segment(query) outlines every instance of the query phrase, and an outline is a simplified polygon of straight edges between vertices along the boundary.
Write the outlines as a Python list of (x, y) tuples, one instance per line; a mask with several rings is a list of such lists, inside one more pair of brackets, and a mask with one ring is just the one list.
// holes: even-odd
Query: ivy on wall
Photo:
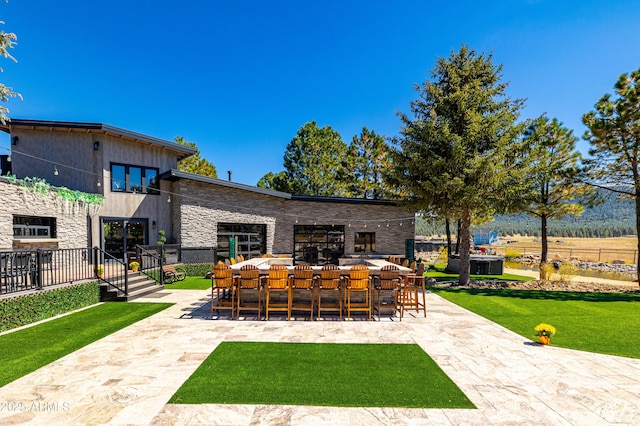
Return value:
[(44, 194), (49, 192), (53, 192), (63, 199), (72, 202), (82, 202), (91, 205), (101, 205), (104, 200), (104, 196), (99, 194), (86, 193), (81, 191), (73, 190), (63, 187), (54, 187), (43, 178), (35, 177), (26, 177), (22, 179), (18, 179), (15, 174), (9, 174), (5, 176), (8, 182), (14, 184), (21, 186), (40, 194)]

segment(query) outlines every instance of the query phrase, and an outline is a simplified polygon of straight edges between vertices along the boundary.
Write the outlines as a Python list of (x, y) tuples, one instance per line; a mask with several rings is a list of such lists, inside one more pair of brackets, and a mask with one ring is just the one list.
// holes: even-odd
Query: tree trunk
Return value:
[(445, 221), (446, 232), (447, 250), (447, 259), (451, 256), (452, 252), (451, 251), (451, 239), (450, 222), (449, 218), (446, 218)]
[(464, 209), (462, 213), (462, 217), (458, 224), (460, 224), (458, 232), (460, 262), (459, 267), (460, 265), (459, 285), (464, 286), (468, 285), (470, 280), (470, 237), (471, 215), (469, 209)]
[[(640, 231), (640, 200), (638, 192), (638, 185), (636, 185), (636, 193), (635, 197), (636, 211), (636, 225), (637, 235)], [(637, 250), (638, 256), (636, 268), (637, 278), (640, 286), (640, 235), (638, 235), (638, 239)]]
[(461, 219), (458, 219), (457, 224), (457, 239), (455, 253), (458, 254), (460, 253), (460, 233), (461, 223)]
[(542, 236), (541, 241), (541, 254), (539, 268), (540, 278), (541, 282), (546, 282), (548, 278), (547, 274), (548, 260), (548, 250), (547, 227), (547, 217), (544, 213), (541, 217), (541, 232)]

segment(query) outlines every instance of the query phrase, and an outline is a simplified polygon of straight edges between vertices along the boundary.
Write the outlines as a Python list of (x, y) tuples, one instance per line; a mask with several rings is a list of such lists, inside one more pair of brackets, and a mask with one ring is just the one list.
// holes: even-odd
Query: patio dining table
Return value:
[[(411, 269), (400, 265), (396, 265), (383, 259), (341, 259), (339, 267), (342, 275), (348, 275), (352, 267), (356, 264), (364, 264), (370, 269), (370, 275), (374, 276), (379, 275), (381, 269), (387, 265), (394, 265), (398, 267), (401, 275), (407, 275), (411, 273)], [(271, 265), (276, 264), (285, 265), (291, 274), (294, 271), (293, 258), (254, 258), (231, 265), (234, 274), (239, 274), (243, 265), (253, 265), (257, 267), (261, 275), (267, 275)], [(316, 265), (312, 265), (313, 273), (320, 274), (323, 266)]]

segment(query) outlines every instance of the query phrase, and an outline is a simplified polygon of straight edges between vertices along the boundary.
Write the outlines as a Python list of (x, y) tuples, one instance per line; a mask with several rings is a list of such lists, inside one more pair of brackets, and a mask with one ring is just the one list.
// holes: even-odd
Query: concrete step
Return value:
[(164, 287), (159, 285), (153, 280), (138, 272), (128, 272), (128, 294), (126, 297), (124, 293), (110, 287), (105, 284), (101, 286), (101, 301), (131, 301), (149, 294), (161, 291)]

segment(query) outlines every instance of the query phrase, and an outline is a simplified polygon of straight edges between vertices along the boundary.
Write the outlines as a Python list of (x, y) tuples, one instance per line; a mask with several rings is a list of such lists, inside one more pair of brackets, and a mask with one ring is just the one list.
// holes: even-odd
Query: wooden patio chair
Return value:
[(184, 280), (187, 275), (185, 271), (181, 269), (176, 268), (175, 265), (164, 265), (162, 268), (164, 277), (162, 282), (170, 284), (175, 282)]
[[(422, 310), (426, 318), (426, 295), (424, 271), (424, 263), (419, 263), (415, 273), (406, 275), (401, 285), (401, 289), (399, 299), (400, 319), (402, 319), (405, 310), (413, 310), (418, 313)], [(422, 295), (422, 302), (420, 302), (420, 292)]]
[[(398, 302), (400, 294), (401, 284), (399, 273), (399, 268), (395, 265), (385, 265), (381, 270), (379, 276), (374, 277), (374, 288), (376, 292), (376, 309), (379, 321), (381, 317), (381, 310), (382, 306), (393, 306), (393, 313), (398, 312)], [(393, 297), (393, 301), (391, 302), (382, 303), (383, 293), (391, 294)]]
[(295, 266), (293, 274), (290, 278), (291, 296), (291, 311), (308, 311), (310, 314), (310, 319), (313, 320), (314, 302), (315, 297), (314, 290), (313, 269), (308, 265), (300, 264)]
[[(291, 289), (288, 277), (288, 269), (283, 265), (274, 264), (270, 266), (266, 279), (265, 292), (265, 302), (266, 320), (269, 320), (269, 311), (283, 311), (287, 312), (287, 320), (290, 320), (291, 312)], [(286, 298), (286, 302), (279, 301), (275, 302), (271, 301), (272, 294), (283, 294)]]
[[(357, 311), (366, 312), (370, 321), (371, 319), (371, 278), (369, 274), (369, 268), (365, 265), (359, 264), (353, 266), (350, 270), (349, 275), (345, 278), (346, 282), (345, 291), (345, 302), (347, 313), (347, 317), (351, 320), (351, 311)], [(360, 294), (365, 299), (353, 301), (353, 296), (356, 296)]]
[[(241, 312), (247, 310), (252, 311), (256, 311), (258, 319), (261, 319), (262, 313), (262, 288), (259, 273), (259, 269), (254, 265), (249, 264), (247, 265), (243, 265), (240, 270), (240, 276), (236, 277), (237, 297), (237, 308), (238, 316), (240, 316)], [(252, 300), (248, 302), (246, 300), (246, 296), (255, 294), (255, 302)]]
[[(321, 318), (321, 314), (322, 310), (327, 311), (335, 311), (339, 312), (339, 317), (342, 321), (343, 307), (343, 301), (341, 273), (340, 269), (337, 265), (331, 264), (325, 264), (320, 271), (320, 276), (316, 277), (317, 281), (317, 318)], [(322, 304), (323, 296), (328, 294), (332, 295), (330, 300), (335, 300), (337, 301)]]
[(220, 310), (230, 310), (232, 319), (234, 318), (236, 294), (235, 282), (233, 278), (233, 272), (230, 266), (219, 262), (214, 268), (214, 274), (212, 278), (212, 318), (215, 310), (218, 310), (218, 315), (220, 315)]

